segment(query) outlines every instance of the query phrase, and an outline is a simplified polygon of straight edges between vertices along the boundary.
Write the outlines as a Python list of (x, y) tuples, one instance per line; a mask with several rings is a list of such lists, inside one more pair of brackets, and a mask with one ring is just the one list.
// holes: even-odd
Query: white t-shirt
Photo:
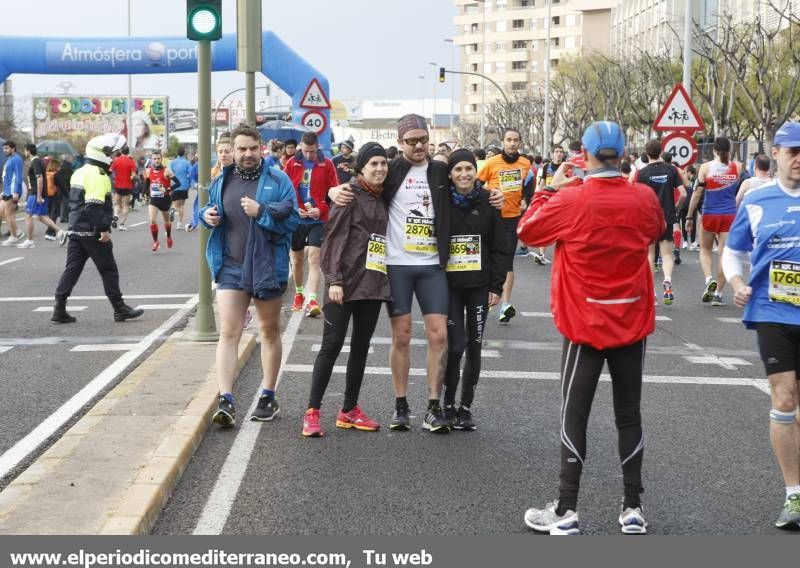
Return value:
[(434, 221), (435, 216), (430, 187), (427, 180), (427, 164), (423, 166), (412, 166), (389, 206), (389, 218), (387, 234), (387, 265), (431, 265), (438, 264), (438, 249)]

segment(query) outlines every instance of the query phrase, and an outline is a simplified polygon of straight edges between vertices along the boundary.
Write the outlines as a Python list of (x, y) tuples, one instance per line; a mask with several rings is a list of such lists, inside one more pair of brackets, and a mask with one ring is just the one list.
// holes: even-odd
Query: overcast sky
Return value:
[[(332, 98), (419, 98), (425, 91), (429, 97), (439, 72), (428, 62), (437, 62), (449, 68), (452, 58), (451, 44), (443, 42), (454, 35), (453, 17), (456, 11), (453, 0), (263, 0), (263, 28), (273, 31), (329, 79)], [(70, 37), (111, 37), (127, 35), (127, 0), (32, 0), (4, 2), (0, 24), (0, 36)], [(11, 75), (15, 96), (62, 93), (58, 83), (69, 81), (75, 85), (71, 94), (127, 94), (127, 76)], [(185, 37), (185, 0), (130, 0), (133, 7), (133, 36)], [(189, 74), (133, 76), (133, 95), (169, 95), (171, 107), (196, 106), (197, 75)], [(236, 72), (217, 72), (212, 77), (212, 97), (219, 99), (229, 91), (244, 86), (244, 75)], [(223, 33), (235, 33), (236, 0), (223, 0)], [(257, 75), (257, 86), (265, 84), (264, 76)], [(427, 75), (425, 83), (417, 77)]]

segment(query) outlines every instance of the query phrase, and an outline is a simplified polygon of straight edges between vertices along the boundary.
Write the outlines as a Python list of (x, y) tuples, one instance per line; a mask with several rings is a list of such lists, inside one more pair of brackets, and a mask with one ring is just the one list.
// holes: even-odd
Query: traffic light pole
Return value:
[[(209, 202), (208, 186), (210, 181), (211, 142), (211, 49), (209, 40), (200, 40), (197, 45), (198, 49), (198, 192), (199, 204), (201, 208)], [(199, 228), (199, 298), (193, 330), (189, 334), (189, 338), (195, 341), (216, 341), (218, 338), (213, 311), (211, 287), (211, 276), (205, 257), (206, 248), (211, 232), (202, 225)]]

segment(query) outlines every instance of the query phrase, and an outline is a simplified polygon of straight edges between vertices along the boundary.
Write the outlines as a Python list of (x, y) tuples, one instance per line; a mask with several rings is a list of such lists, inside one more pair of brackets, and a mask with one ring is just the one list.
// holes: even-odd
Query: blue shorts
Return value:
[(36, 195), (31, 195), (27, 197), (26, 206), (26, 214), (33, 216), (48, 216), (48, 198), (44, 197), (43, 203), (38, 203)]
[[(226, 256), (216, 280), (218, 290), (235, 290), (242, 291), (241, 283), (242, 273), (242, 266)], [(281, 297), (285, 292), (287, 288), (287, 282), (279, 282), (280, 287), (276, 290), (267, 292), (260, 300), (266, 301)]]
[(422, 315), (436, 314), (447, 315), (449, 310), (449, 288), (445, 270), (437, 264), (431, 265), (388, 265), (387, 270), (392, 298), (392, 302), (387, 304), (389, 317), (395, 317), (412, 313), (412, 298), (415, 293)]

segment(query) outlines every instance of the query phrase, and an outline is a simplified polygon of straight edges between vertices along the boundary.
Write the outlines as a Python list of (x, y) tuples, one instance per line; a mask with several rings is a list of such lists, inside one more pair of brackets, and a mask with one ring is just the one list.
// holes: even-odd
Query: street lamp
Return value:
[(422, 82), (422, 117), (425, 118), (425, 79), (426, 79), (425, 75), (418, 75), (418, 80), (419, 78)]
[[(436, 100), (436, 81), (435, 79), (433, 89), (433, 108), (431, 118), (431, 128), (434, 129), (435, 127), (434, 120), (435, 122)], [(433, 66), (434, 68), (438, 69), (439, 65), (435, 62), (429, 62), (429, 65)], [(434, 79), (436, 76), (434, 73)]]
[[(453, 139), (454, 137), (454, 115), (455, 99), (454, 95), (455, 91), (455, 85), (451, 83), (451, 98), (451, 102), (449, 116), (450, 114), (449, 120), (450, 138)], [(454, 39), (445, 39), (444, 41), (451, 44), (452, 48), (452, 54), (451, 69), (455, 70), (455, 44)]]

